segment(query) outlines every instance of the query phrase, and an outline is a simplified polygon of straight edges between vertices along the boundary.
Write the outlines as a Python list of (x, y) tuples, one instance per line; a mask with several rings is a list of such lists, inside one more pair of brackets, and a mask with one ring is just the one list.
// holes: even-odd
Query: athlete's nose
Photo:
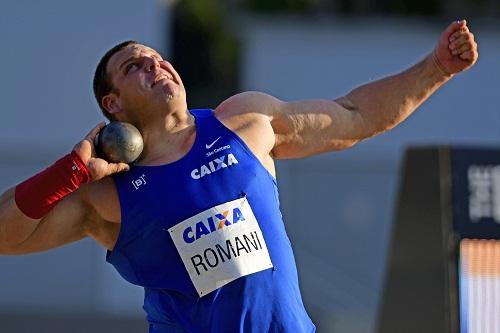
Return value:
[(152, 71), (155, 69), (160, 67), (160, 64), (158, 60), (157, 59), (148, 57), (145, 61), (146, 69), (148, 72)]

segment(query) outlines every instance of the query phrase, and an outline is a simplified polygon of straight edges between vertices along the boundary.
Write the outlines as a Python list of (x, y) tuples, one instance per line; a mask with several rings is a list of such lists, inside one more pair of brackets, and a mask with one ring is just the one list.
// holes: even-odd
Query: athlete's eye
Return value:
[(125, 74), (128, 74), (130, 71), (135, 70), (139, 67), (139, 64), (136, 62), (132, 62), (128, 64), (125, 68)]

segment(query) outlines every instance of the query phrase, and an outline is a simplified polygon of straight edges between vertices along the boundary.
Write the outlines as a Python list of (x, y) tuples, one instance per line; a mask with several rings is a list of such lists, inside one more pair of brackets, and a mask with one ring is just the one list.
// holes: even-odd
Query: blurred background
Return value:
[[(95, 66), (107, 49), (124, 40), (134, 39), (156, 48), (173, 63), (187, 87), (189, 107), (213, 107), (232, 94), (247, 90), (264, 91), (285, 100), (312, 98), (337, 98), (358, 85), (401, 70), (418, 61), (431, 51), (441, 32), (452, 20), (466, 18), (479, 43), (480, 59), (473, 69), (456, 77), (433, 96), (406, 122), (397, 128), (346, 151), (300, 160), (278, 162), (278, 180), (285, 223), (295, 251), (306, 308), (321, 332), (375, 333), (385, 278), (402, 155), (407, 147), (446, 144), (497, 146), (500, 142), (500, 107), (498, 103), (500, 68), (500, 1), (496, 0), (210, 0), (152, 1), (126, 0), (48, 1), (3, 0), (0, 11), (1, 69), (0, 84), (0, 151), (1, 189), (11, 187), (69, 151), (102, 117), (93, 97), (91, 83)], [(147, 328), (142, 308), (142, 290), (124, 282), (105, 260), (105, 251), (89, 239), (45, 253), (19, 257), (0, 256), (0, 332), (146, 332)]]

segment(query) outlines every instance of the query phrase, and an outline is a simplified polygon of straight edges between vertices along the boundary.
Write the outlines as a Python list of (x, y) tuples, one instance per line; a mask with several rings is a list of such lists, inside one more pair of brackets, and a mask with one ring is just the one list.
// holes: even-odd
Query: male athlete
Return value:
[(107, 52), (97, 67), (94, 82), (94, 90), (98, 103), (109, 119), (130, 122), (142, 132), (145, 150), (135, 165), (112, 164), (94, 156), (93, 140), (104, 124), (98, 125), (67, 155), (45, 170), (7, 191), (0, 198), (0, 254), (24, 254), (47, 250), (90, 236), (108, 250), (107, 259), (127, 281), (145, 287), (144, 306), (152, 333), (314, 332), (315, 328), (302, 304), (293, 254), (281, 217), (275, 179), (274, 159), (298, 158), (348, 148), (362, 140), (391, 129), (405, 119), (436, 90), (456, 74), (471, 67), (478, 59), (477, 45), (464, 20), (450, 23), (441, 35), (434, 50), (420, 62), (401, 73), (366, 84), (335, 100), (309, 100), (285, 102), (263, 93), (247, 92), (233, 96), (220, 104), (215, 110), (188, 110), (185, 90), (178, 74), (155, 50), (134, 42), (125, 42)]

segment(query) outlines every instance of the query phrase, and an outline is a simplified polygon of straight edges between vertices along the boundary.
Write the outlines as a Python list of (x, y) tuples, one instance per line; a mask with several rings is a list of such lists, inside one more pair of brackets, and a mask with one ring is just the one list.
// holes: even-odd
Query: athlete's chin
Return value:
[(181, 103), (185, 103), (185, 93), (183, 93), (183, 90), (176, 87), (169, 87), (165, 85), (161, 89), (157, 89), (154, 93), (152, 97), (156, 102), (162, 104), (172, 106), (170, 105), (175, 105)]
[(170, 87), (162, 87), (165, 88), (161, 90), (160, 94), (160, 98), (165, 101), (168, 102), (175, 99), (179, 97), (180, 94), (179, 93), (176, 89), (170, 89)]
[(177, 95), (174, 91), (165, 89), (160, 90), (162, 91), (157, 91), (150, 95), (150, 98), (155, 101), (160, 102), (167, 103), (174, 99), (175, 99), (176, 95)]
[(176, 89), (169, 91), (164, 95), (167, 100), (170, 101), (185, 101), (186, 99), (186, 95), (184, 91), (180, 89)]
[(173, 82), (169, 80), (162, 80), (154, 84), (152, 88), (157, 91), (165, 93), (174, 94), (179, 90), (180, 90), (179, 86)]
[(164, 94), (166, 95), (162, 96), (162, 100), (166, 103), (169, 103), (173, 101), (174, 99), (174, 95), (172, 94)]

